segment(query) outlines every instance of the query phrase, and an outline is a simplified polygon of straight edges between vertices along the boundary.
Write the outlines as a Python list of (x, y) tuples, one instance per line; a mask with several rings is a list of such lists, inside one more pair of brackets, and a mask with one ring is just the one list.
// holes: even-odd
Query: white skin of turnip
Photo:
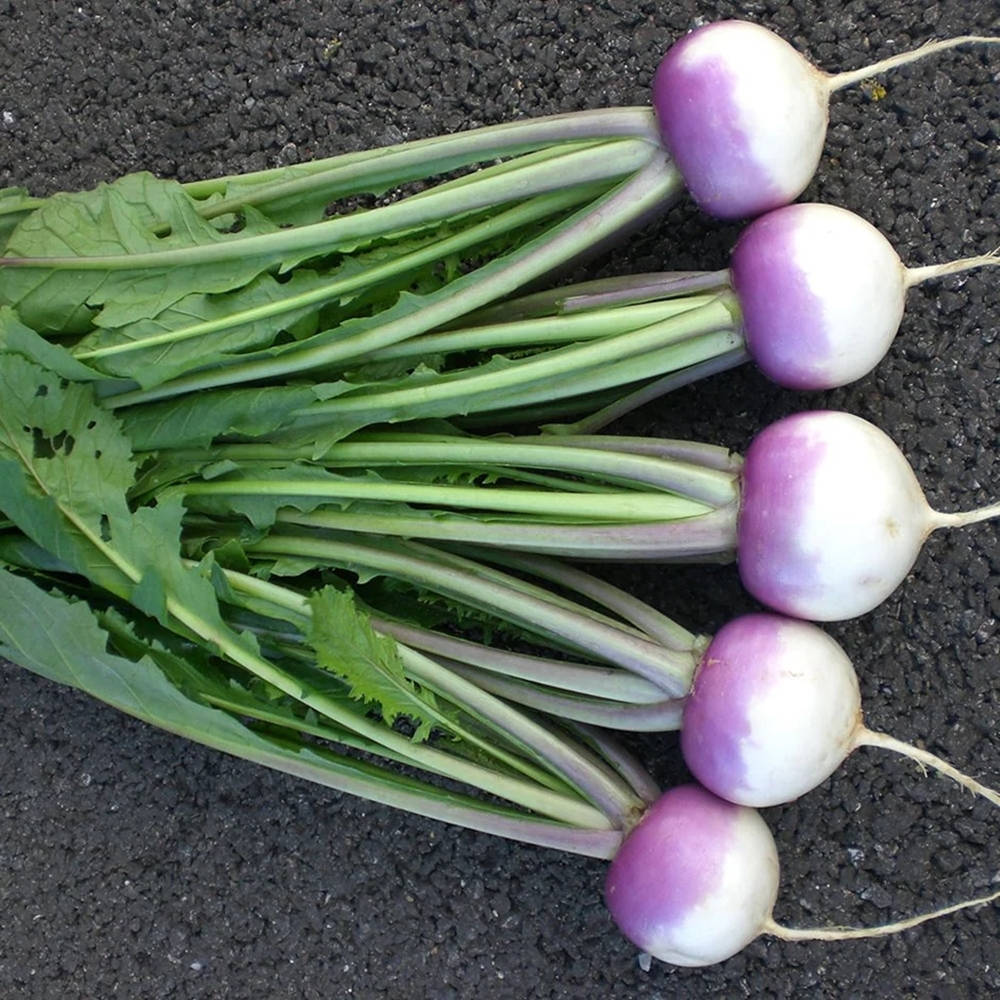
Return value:
[(1000, 503), (966, 513), (944, 514), (931, 509), (908, 462), (888, 436), (864, 419), (834, 410), (799, 413), (768, 426), (752, 443), (745, 456), (738, 533), (739, 572), (745, 586), (759, 601), (792, 617), (821, 621), (843, 620), (871, 611), (892, 593), (911, 569), (927, 536), (937, 528), (964, 525), (1000, 515)]
[(761, 808), (792, 801), (824, 782), (857, 746), (878, 746), (900, 753), (951, 778), (999, 806), (997, 793), (964, 775), (938, 757), (863, 725), (858, 679), (846, 652), (835, 640), (814, 624), (771, 614), (751, 614), (733, 620), (720, 630), (704, 653), (684, 708), (681, 732), (681, 748), (690, 771), (708, 790), (733, 803)]
[(886, 353), (900, 326), (908, 288), (928, 279), (1000, 263), (996, 256), (988, 254), (920, 268), (906, 268), (885, 236), (858, 215), (833, 205), (806, 203), (782, 207), (760, 217), (742, 232), (731, 257), (730, 276), (742, 313), (742, 330), (749, 353), (765, 375), (785, 387), (806, 390), (828, 389), (851, 383), (871, 371)]
[(829, 74), (815, 68), (788, 43), (762, 26), (732, 19), (708, 25), (679, 40), (664, 56), (653, 83), (653, 100), (665, 145), (675, 160), (694, 199), (706, 212), (721, 218), (748, 218), (792, 201), (804, 190), (816, 170), (825, 140), (830, 93), (883, 71), (958, 44), (992, 39), (969, 36), (934, 43), (849, 73)]
[(779, 863), (775, 842), (765, 822), (754, 809), (727, 802), (696, 783), (667, 790), (652, 806), (623, 842), (608, 871), (605, 887), (605, 901), (620, 931), (646, 954), (674, 965), (700, 967), (725, 961), (763, 933), (789, 940), (834, 940), (888, 935), (957, 910), (986, 903), (1000, 896), (1000, 892), (897, 922), (869, 928), (789, 928), (775, 922), (772, 916), (779, 886)]

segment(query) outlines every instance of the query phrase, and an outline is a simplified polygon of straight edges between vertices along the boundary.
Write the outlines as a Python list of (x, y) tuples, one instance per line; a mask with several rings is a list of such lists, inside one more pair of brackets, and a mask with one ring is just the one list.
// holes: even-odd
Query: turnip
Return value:
[(664, 141), (683, 176), (689, 192), (703, 210), (722, 219), (753, 216), (794, 200), (805, 189), (817, 166), (826, 136), (829, 97), (833, 92), (940, 50), (972, 42), (992, 42), (996, 39), (968, 36), (928, 44), (914, 51), (896, 55), (851, 72), (829, 74), (816, 69), (789, 44), (764, 27), (740, 20), (716, 22), (694, 31), (672, 47), (661, 62), (654, 79), (653, 100)]
[(796, 617), (820, 620), (846, 619), (870, 611), (894, 591), (912, 567), (927, 536), (936, 529), (966, 525), (1000, 515), (1000, 503), (962, 513), (942, 513), (931, 509), (909, 464), (887, 435), (863, 419), (833, 410), (797, 414), (772, 424), (755, 438), (747, 452), (742, 473), (741, 510), (738, 523), (738, 558), (740, 575), (747, 589), (768, 606)]
[[(956, 45), (995, 40), (970, 35), (940, 42), (851, 73), (831, 77), (814, 70), (771, 31), (745, 22), (724, 22), (687, 36), (668, 52), (657, 74), (652, 109), (611, 108), (510, 123), (237, 176), (178, 184), (138, 173), (92, 191), (34, 199), (17, 189), (3, 195), (0, 215), (0, 306), (11, 305), (32, 332), (63, 341), (72, 335), (75, 377), (92, 379), (120, 407), (227, 386), (274, 382), (305, 372), (339, 372), (511, 294), (607, 244), (665, 210), (682, 195), (685, 181), (706, 210), (725, 217), (754, 214), (793, 200), (814, 171), (823, 139), (828, 92), (868, 75)], [(388, 204), (326, 216), (327, 205), (359, 193), (383, 194), (395, 192)], [(463, 258), (478, 263), (469, 273), (446, 262)], [(415, 180), (430, 185), (414, 195), (400, 193)], [(440, 175), (479, 166), (478, 170), (445, 182)], [(746, 108), (743, 78), (747, 76), (753, 115)], [(737, 345), (716, 342), (713, 357)]]
[[(582, 283), (533, 294), (472, 314), (458, 327), (430, 333), (372, 352), (366, 360), (388, 366), (389, 378), (370, 378), (365, 369), (337, 387), (336, 395), (299, 409), (284, 422), (286, 427), (358, 426), (388, 420), (462, 416), (499, 423), (524, 420), (526, 405), (534, 422), (567, 407), (589, 413), (559, 433), (592, 432), (624, 413), (671, 390), (752, 358), (769, 378), (789, 388), (816, 390), (840, 386), (866, 375), (886, 353), (900, 325), (907, 289), (923, 281), (1000, 263), (995, 253), (915, 268), (905, 267), (885, 237), (860, 216), (833, 206), (811, 203), (779, 207), (751, 223), (737, 241), (728, 271), (631, 275)], [(443, 358), (434, 374), (418, 366), (425, 357)], [(601, 394), (614, 393), (612, 403), (593, 412)], [(110, 401), (113, 406), (126, 406), (136, 397), (130, 393)], [(396, 366), (417, 367), (412, 377), (400, 377)]]
[(699, 782), (719, 796), (737, 804), (762, 807), (790, 801), (821, 784), (857, 746), (876, 746), (895, 751), (950, 777), (999, 806), (1000, 794), (964, 775), (935, 755), (864, 726), (857, 678), (847, 654), (835, 640), (813, 624), (770, 614), (751, 614), (730, 621), (716, 634), (702, 657), (685, 704), (681, 726), (681, 745), (686, 763)]
[(783, 386), (799, 389), (828, 389), (854, 381), (869, 372), (884, 355), (899, 328), (907, 289), (928, 279), (976, 267), (1000, 264), (994, 255), (977, 256), (943, 264), (907, 269), (884, 236), (858, 216), (830, 205), (791, 205), (762, 217), (745, 229), (733, 252), (730, 271), (742, 315), (742, 330), (749, 354), (766, 375)]
[(768, 827), (753, 809), (724, 801), (698, 785), (685, 785), (669, 790), (654, 804), (618, 850), (609, 869), (605, 886), (605, 900), (618, 926), (633, 943), (653, 957), (681, 966), (704, 966), (728, 959), (762, 933), (788, 940), (836, 940), (893, 934), (940, 916), (1000, 898), (999, 892), (892, 923), (869, 928), (789, 928), (776, 923), (771, 915), (778, 893), (779, 869), (777, 851)]
[(744, 461), (710, 445), (602, 436), (477, 437), (455, 434), (372, 433), (326, 446), (317, 437), (297, 447), (288, 442), (226, 445), (163, 455), (163, 470), (148, 473), (154, 480), (175, 481), (190, 510), (242, 513), (260, 527), (277, 521), (302, 527), (471, 543), (518, 551), (592, 559), (663, 561), (737, 559), (744, 586), (761, 602), (795, 617), (830, 621), (857, 616), (877, 606), (904, 580), (930, 531), (977, 522), (1000, 514), (1000, 503), (960, 514), (932, 511), (907, 460), (885, 434), (863, 419), (837, 411), (816, 411), (790, 416), (768, 427), (753, 440)]

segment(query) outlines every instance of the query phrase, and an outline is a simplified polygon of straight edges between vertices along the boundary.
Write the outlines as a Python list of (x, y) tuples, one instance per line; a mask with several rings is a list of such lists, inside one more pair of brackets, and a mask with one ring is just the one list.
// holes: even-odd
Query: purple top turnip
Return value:
[(736, 19), (709, 24), (680, 39), (665, 55), (654, 78), (653, 101), (665, 146), (673, 157), (695, 202), (707, 213), (722, 218), (748, 218), (792, 201), (802, 193), (817, 168), (827, 132), (829, 94), (882, 71), (966, 42), (992, 40), (970, 36), (937, 42), (848, 73), (829, 74), (814, 67), (789, 44), (762, 26)]
[(883, 358), (899, 328), (908, 288), (931, 278), (1000, 262), (994, 255), (983, 255), (920, 268), (906, 268), (885, 236), (858, 215), (836, 206), (810, 203), (787, 206), (766, 214), (747, 227), (736, 244), (730, 262), (730, 280), (738, 298), (742, 317), (742, 331), (748, 352), (767, 377), (785, 387), (806, 390), (829, 389), (849, 383), (867, 374)]
[(701, 966), (716, 963), (734, 955), (760, 934), (768, 920), (777, 896), (779, 873), (777, 849), (769, 829), (756, 811), (726, 802), (697, 785), (685, 785), (666, 791), (622, 844), (609, 869), (605, 885), (605, 901), (619, 928), (633, 943), (656, 958), (681, 966)]
[(775, 842), (764, 820), (751, 808), (727, 802), (697, 784), (671, 788), (654, 803), (621, 845), (607, 873), (604, 900), (621, 932), (648, 955), (676, 965), (698, 967), (718, 963), (736, 954), (759, 935), (767, 934), (787, 940), (835, 940), (883, 936), (907, 929), (939, 916), (995, 900), (999, 892), (892, 923), (871, 927), (790, 928), (777, 923), (772, 916), (779, 884), (779, 862)]
[(730, 621), (716, 634), (702, 657), (683, 709), (680, 741), (686, 763), (695, 777), (715, 794), (737, 804), (762, 807), (789, 802), (818, 786), (859, 746), (877, 746), (897, 752), (950, 777), (968, 789), (1000, 806), (998, 793), (963, 774), (937, 756), (864, 725), (857, 676), (843, 647), (816, 625), (771, 614), (749, 614)]
[(998, 505), (963, 514), (944, 514), (931, 509), (909, 464), (891, 439), (872, 424), (848, 413), (816, 411), (792, 415), (769, 426), (754, 439), (745, 455), (738, 533), (738, 567), (746, 589), (769, 607), (795, 617), (823, 621), (851, 618), (873, 609), (894, 591), (912, 567), (927, 536), (936, 528), (962, 525), (997, 515)]

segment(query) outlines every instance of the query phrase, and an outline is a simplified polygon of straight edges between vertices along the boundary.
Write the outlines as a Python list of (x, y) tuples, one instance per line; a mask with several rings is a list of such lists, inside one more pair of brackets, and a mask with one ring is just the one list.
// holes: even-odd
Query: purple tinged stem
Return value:
[(322, 510), (304, 514), (289, 510), (280, 512), (279, 521), (343, 531), (358, 530), (375, 534), (400, 535), (428, 540), (469, 543), (553, 556), (622, 561), (703, 560), (707, 557), (727, 562), (735, 557), (737, 538), (737, 507), (736, 503), (709, 512), (673, 521), (652, 521), (612, 524), (595, 523), (575, 524), (505, 522), (490, 520), (481, 521), (463, 514), (441, 514), (433, 517), (354, 514), (349, 511)]
[(484, 670), (450, 662), (449, 668), (488, 692), (506, 700), (543, 712), (552, 717), (567, 719), (600, 727), (628, 732), (659, 732), (674, 731), (680, 728), (684, 707), (684, 698), (666, 699), (656, 703), (634, 704), (594, 699), (542, 690), (532, 684), (506, 679)]
[(581, 447), (613, 450), (684, 462), (720, 471), (737, 473), (742, 469), (743, 457), (725, 447), (698, 442), (661, 438), (590, 434), (559, 434), (559, 443)]
[[(530, 151), (549, 144), (615, 137), (642, 138), (659, 145), (659, 134), (652, 111), (641, 106), (590, 110), (503, 123), (449, 135), (431, 137), (394, 145), (333, 156), (294, 166), (192, 182), (183, 185), (192, 197), (204, 198), (214, 193), (223, 193), (230, 182), (258, 184), (238, 198), (230, 199), (227, 210), (232, 211), (242, 206), (302, 195), (318, 186), (355, 185), (336, 190), (338, 195), (365, 190), (385, 176), (395, 183), (429, 175), (466, 164)], [(221, 213), (214, 202), (211, 207), (214, 215)]]
[(618, 669), (517, 653), (383, 618), (373, 614), (370, 619), (375, 629), (409, 646), (432, 654), (437, 658), (478, 668), (492, 673), (600, 697), (647, 703), (662, 700), (663, 690), (644, 679)]
[(580, 290), (566, 296), (560, 303), (560, 312), (569, 313), (614, 306), (636, 304), (712, 290), (722, 290), (729, 287), (729, 269), (710, 272), (669, 272), (632, 276), (629, 280), (594, 281), (592, 291), (587, 291), (585, 285), (577, 286)]
[(589, 599), (624, 619), (651, 638), (680, 653), (691, 653), (699, 643), (696, 636), (660, 612), (623, 590), (578, 568), (559, 561), (521, 553), (504, 553), (498, 556), (486, 552), (482, 557), (489, 561), (516, 568), (555, 583)]
[(580, 723), (568, 723), (566, 727), (575, 732), (584, 742), (594, 746), (599, 753), (630, 785), (639, 797), (649, 806), (656, 801), (663, 792), (638, 759), (631, 753), (613, 736), (600, 729)]
[(400, 654), (409, 675), (438, 694), (453, 701), (471, 713), (478, 715), (503, 732), (516, 744), (544, 762), (595, 806), (617, 827), (624, 825), (626, 818), (636, 805), (630, 790), (624, 787), (620, 778), (608, 773), (606, 766), (594, 761), (590, 753), (576, 747), (565, 738), (557, 738), (548, 727), (530, 718), (494, 696), (487, 685), (473, 683), (466, 670), (445, 664), (400, 644)]
[(467, 560), (451, 559), (445, 563), (445, 553), (437, 553), (425, 546), (401, 545), (389, 549), (362, 544), (349, 538), (334, 538), (313, 533), (301, 535), (271, 535), (247, 547), (249, 553), (282, 556), (303, 556), (318, 563), (328, 563), (355, 571), (392, 575), (477, 607), (483, 607), (525, 627), (570, 643), (572, 647), (628, 669), (662, 687), (669, 694), (684, 694), (687, 688), (686, 670), (676, 654), (653, 642), (624, 630), (567, 609), (557, 602), (485, 577)]

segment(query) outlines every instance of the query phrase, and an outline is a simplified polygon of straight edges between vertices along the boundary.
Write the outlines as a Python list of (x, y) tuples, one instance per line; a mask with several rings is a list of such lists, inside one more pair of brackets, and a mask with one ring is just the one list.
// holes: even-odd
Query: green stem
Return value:
[(498, 351), (503, 348), (539, 346), (595, 340), (647, 327), (709, 302), (711, 296), (692, 296), (685, 298), (570, 315), (538, 318), (457, 329), (414, 338), (373, 353), (369, 360), (376, 361), (428, 356), (433, 354), (472, 351)]
[(529, 748), (597, 807), (618, 827), (625, 825), (627, 817), (642, 805), (621, 782), (610, 780), (603, 770), (595, 766), (565, 739), (556, 738), (551, 732), (489, 693), (489, 689), (478, 686), (467, 679), (457, 670), (451, 670), (418, 652), (401, 645), (403, 663), (410, 674), (439, 694), (455, 702), (499, 728), (518, 744)]
[(654, 640), (680, 653), (699, 652), (707, 642), (704, 636), (700, 638), (630, 593), (578, 568), (553, 559), (516, 552), (487, 551), (476, 555), (492, 563), (513, 568), (554, 583), (594, 602), (633, 625)]
[[(397, 646), (406, 674), (498, 731), (532, 756), (541, 760), (619, 825), (639, 804), (619, 782), (609, 782), (603, 772), (594, 767), (565, 740), (557, 740), (547, 730), (434, 660), (401, 643)], [(238, 573), (226, 572), (227, 581), (235, 588), (245, 593), (263, 597), (272, 604), (307, 622), (313, 615), (306, 598), (296, 592)], [(494, 751), (480, 741), (474, 740), (483, 750)], [(511, 765), (510, 755), (502, 754), (503, 761)], [(471, 738), (464, 730), (458, 730), (463, 737)]]
[(645, 384), (582, 418), (568, 424), (547, 425), (543, 428), (547, 433), (580, 435), (600, 431), (619, 418), (671, 392), (701, 380), (732, 369), (751, 359), (744, 345), (739, 345), (695, 362)]
[(654, 151), (646, 141), (625, 139), (537, 164), (529, 170), (492, 177), (434, 197), (429, 194), (408, 198), (384, 206), (323, 221), (257, 235), (229, 239), (214, 243), (145, 253), (63, 257), (0, 259), (3, 266), (72, 270), (160, 270), (176, 266), (191, 267), (223, 261), (252, 258), (276, 264), (291, 256), (329, 254), (341, 246), (435, 224), (462, 215), (565, 188), (568, 175), (574, 186), (630, 175), (648, 164)]
[[(265, 637), (280, 644), (284, 652), (310, 664), (314, 664), (314, 658), (303, 644), (301, 633), (307, 627), (312, 614), (308, 599), (295, 591), (231, 570), (223, 570), (225, 577), (239, 605), (258, 612), (263, 608), (266, 615), (281, 620), (293, 617), (292, 632), (286, 637), (276, 636), (273, 630), (264, 633)], [(436, 711), (429, 703), (425, 709), (439, 725), (512, 769), (556, 792), (565, 793), (567, 785), (563, 777), (553, 776), (551, 761), (545, 760), (547, 771), (476, 735), (466, 727)], [(508, 718), (500, 726), (495, 719), (479, 714), (480, 721), (505, 737), (510, 737)], [(346, 743), (397, 760), (404, 760), (400, 755), (372, 745), (369, 741), (351, 743)], [(414, 652), (402, 646), (398, 650), (405, 664), (412, 665)], [(465, 701), (459, 703), (463, 713), (477, 715), (477, 707)], [(435, 664), (425, 657), (424, 674), (429, 674)], [(450, 697), (453, 692), (438, 688), (445, 698)], [(438, 769), (436, 773), (451, 776), (447, 770)], [(528, 746), (529, 753), (537, 756), (535, 747)], [(420, 765), (430, 770), (428, 761)]]
[(631, 704), (590, 698), (582, 695), (541, 689), (531, 684), (502, 677), (485, 670), (459, 663), (449, 663), (450, 668), (471, 683), (498, 697), (541, 712), (553, 718), (570, 720), (609, 729), (631, 732), (666, 732), (680, 729), (684, 705), (684, 698), (668, 699), (646, 704)]
[[(611, 859), (622, 841), (622, 832), (610, 829), (604, 820), (592, 825), (556, 822), (522, 814), (454, 792), (446, 792), (426, 782), (401, 775), (369, 763), (347, 757), (320, 746), (298, 747), (272, 738), (273, 750), (264, 749), (255, 743), (236, 741), (205, 726), (194, 732), (189, 726), (179, 734), (213, 749), (358, 797), (425, 817), (539, 846), (544, 846), (592, 857)], [(169, 731), (170, 727), (152, 717), (151, 722)]]
[(648, 805), (652, 804), (661, 796), (661, 789), (638, 759), (611, 734), (597, 728), (578, 723), (568, 723), (567, 728), (578, 735), (584, 743), (593, 747), (597, 753), (625, 779), (640, 798)]
[(104, 357), (184, 341), (323, 303), (348, 293), (373, 286), (501, 235), (562, 211), (592, 197), (597, 192), (591, 186), (583, 186), (530, 199), (524, 203), (417, 250), (398, 256), (345, 278), (337, 278), (308, 291), (250, 309), (237, 310), (217, 319), (193, 324), (156, 335), (92, 350), (74, 353), (77, 358), (83, 360)]
[(305, 498), (335, 501), (356, 500), (434, 505), (469, 510), (494, 511), (560, 519), (605, 521), (612, 517), (617, 522), (668, 520), (697, 516), (711, 510), (711, 506), (666, 494), (644, 494), (625, 490), (583, 494), (565, 491), (504, 489), (484, 487), (355, 480), (348, 477), (331, 482), (310, 479), (254, 480), (231, 479), (194, 482), (172, 488), (190, 499), (205, 496), (237, 497), (241, 496)]
[(398, 342), (454, 320), (472, 310), (500, 298), (573, 259), (583, 251), (627, 228), (631, 223), (665, 207), (684, 190), (678, 170), (667, 160), (656, 159), (599, 200), (576, 211), (566, 220), (512, 252), (489, 263), (452, 282), (446, 293), (433, 297), (421, 309), (342, 341), (296, 350), (278, 358), (266, 358), (180, 379), (148, 392), (126, 394), (110, 400), (110, 405), (121, 406), (237, 382), (270, 379), (341, 363)]
[[(623, 838), (622, 831), (610, 829), (604, 820), (592, 825), (554, 822), (531, 816), (527, 816), (451, 792), (444, 795), (433, 786), (378, 770), (359, 761), (341, 757), (320, 747), (311, 751), (323, 761), (320, 765), (296, 759), (294, 754), (271, 758), (230, 750), (237, 755), (338, 790), (426, 817), (518, 841), (591, 857), (611, 860), (615, 856)], [(378, 775), (373, 781), (368, 776), (374, 771)]]
[[(567, 446), (602, 449), (652, 457), (669, 461), (686, 463), (727, 473), (731, 476), (740, 474), (743, 466), (743, 457), (726, 447), (697, 441), (666, 438), (584, 433), (584, 434), (559, 434), (558, 443)], [(541, 434), (539, 439), (548, 441), (551, 435)]]
[(194, 199), (224, 193), (232, 183), (256, 185), (243, 194), (204, 206), (203, 214), (210, 217), (236, 211), (247, 205), (259, 205), (280, 200), (296, 200), (304, 195), (320, 192), (330, 200), (356, 193), (382, 189), (500, 157), (529, 152), (550, 144), (607, 138), (641, 138), (657, 146), (661, 140), (652, 110), (638, 107), (593, 110), (517, 121), (314, 160), (303, 164), (186, 183), (185, 188)]
[[(627, 796), (613, 795), (605, 783), (599, 781), (592, 788), (593, 778), (573, 762), (572, 748), (568, 744), (561, 750), (552, 746), (547, 735), (539, 742), (534, 739), (538, 734), (530, 721), (493, 698), (486, 696), (433, 660), (408, 647), (404, 641), (397, 648), (407, 675), (447, 699), (534, 758), (541, 758), (548, 770), (543, 770), (482, 739), (451, 719), (435, 716), (442, 726), (513, 769), (557, 792), (563, 792), (569, 783), (605, 811), (610, 819), (620, 819), (635, 805)], [(253, 611), (263, 606), (267, 615), (281, 620), (289, 616), (295, 619), (297, 628), (306, 628), (313, 614), (308, 599), (295, 591), (233, 570), (223, 570), (227, 581), (237, 599), (252, 598)], [(312, 658), (302, 644), (300, 630), (298, 639), (290, 635), (284, 646), (286, 652), (311, 662)], [(383, 629), (378, 619), (372, 616), (371, 623), (376, 630), (398, 639), (391, 631)], [(366, 744), (352, 743), (371, 752), (385, 752)], [(389, 755), (400, 761), (399, 755)]]
[(445, 375), (417, 387), (388, 390), (363, 391), (312, 404), (298, 413), (299, 423), (304, 427), (324, 420), (348, 418), (365, 422), (445, 416), (487, 407), (521, 405), (562, 395), (581, 395), (604, 387), (638, 381), (665, 369), (679, 368), (732, 349), (736, 324), (730, 296), (718, 296), (709, 303), (645, 328), (592, 342), (550, 350), (499, 370), (477, 373), (476, 369)]
[(693, 665), (691, 657), (668, 650), (650, 641), (566, 610), (563, 606), (490, 581), (453, 565), (446, 565), (420, 554), (438, 555), (425, 547), (410, 546), (378, 547), (313, 534), (273, 534), (247, 546), (246, 551), (251, 555), (300, 557), (344, 568), (390, 575), (495, 613), (534, 632), (551, 635), (591, 654), (629, 669), (662, 687), (668, 694), (681, 695), (687, 690)]
[(505, 676), (615, 701), (641, 703), (657, 702), (663, 699), (663, 690), (642, 678), (618, 669), (512, 652), (385, 618), (374, 613), (370, 618), (377, 631), (390, 635), (409, 646), (448, 660), (465, 664)]
[(465, 318), (464, 325), (471, 326), (499, 324), (589, 312), (603, 311), (608, 308), (657, 303), (698, 296), (707, 292), (711, 298), (730, 287), (728, 270), (718, 271), (653, 272), (603, 277), (528, 293), (476, 311)]
[[(418, 745), (382, 725), (371, 722), (343, 709), (336, 701), (319, 692), (303, 689), (301, 682), (258, 655), (229, 629), (214, 625), (168, 590), (163, 599), (164, 609), (169, 616), (218, 654), (340, 725), (408, 758), (413, 763), (429, 762), (435, 770), (445, 769), (454, 779), (499, 796), (533, 811), (579, 826), (600, 826), (607, 823), (602, 814), (576, 799), (462, 760), (424, 745)], [(72, 508), (53, 495), (52, 499), (61, 514), (102, 557), (133, 585), (140, 585), (143, 573), (103, 538)], [(44, 494), (52, 496), (27, 455), (19, 454), (22, 464)], [(8, 429), (6, 438), (13, 442), (19, 441)]]
[[(376, 434), (361, 433), (351, 440), (337, 443), (323, 452), (320, 462), (324, 467), (339, 468), (355, 466), (361, 468), (422, 466), (488, 466), (492, 468), (537, 468), (568, 473), (618, 484), (646, 487), (679, 494), (713, 505), (725, 505), (734, 501), (739, 493), (734, 475), (683, 462), (595, 448), (544, 435), (507, 437), (493, 440), (462, 436), (403, 433)], [(280, 446), (274, 446), (271, 453), (249, 444), (246, 451), (257, 459), (282, 458)], [(240, 445), (220, 448), (219, 456), (239, 460), (243, 451)], [(285, 460), (306, 458), (304, 451), (291, 455), (285, 450)]]

